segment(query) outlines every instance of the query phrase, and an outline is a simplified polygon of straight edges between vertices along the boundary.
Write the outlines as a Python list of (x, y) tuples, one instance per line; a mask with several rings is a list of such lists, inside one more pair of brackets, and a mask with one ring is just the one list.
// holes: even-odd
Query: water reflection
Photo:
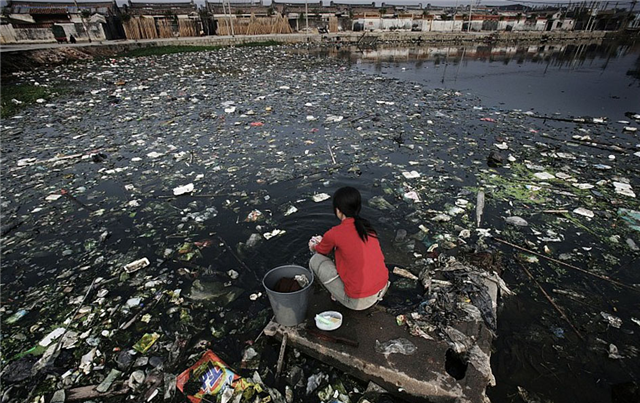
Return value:
[(637, 110), (640, 103), (640, 46), (607, 42), (593, 43), (574, 43), (442, 45), (399, 47), (385, 45), (372, 49), (360, 50), (353, 48), (331, 48), (320, 51), (321, 55), (349, 60), (354, 68), (370, 73), (382, 74), (403, 80), (417, 82), (431, 88), (445, 88), (468, 92), (479, 97), (485, 106), (506, 109), (534, 110), (546, 114), (558, 114), (570, 116), (600, 116), (615, 120), (624, 119), (624, 112)]
[(382, 45), (372, 49), (359, 50), (355, 47), (345, 48), (339, 47), (324, 49), (318, 53), (327, 56), (331, 56), (349, 59), (354, 62), (372, 62), (380, 64), (394, 62), (415, 62), (415, 67), (421, 67), (425, 61), (430, 61), (436, 64), (447, 63), (458, 64), (467, 61), (500, 62), (506, 65), (510, 63), (550, 63), (555, 66), (571, 67), (595, 60), (624, 57), (630, 54), (638, 56), (640, 45), (622, 45), (615, 43), (602, 43), (584, 42), (567, 44), (490, 44), (468, 45), (440, 45), (413, 47), (400, 47), (388, 45)]

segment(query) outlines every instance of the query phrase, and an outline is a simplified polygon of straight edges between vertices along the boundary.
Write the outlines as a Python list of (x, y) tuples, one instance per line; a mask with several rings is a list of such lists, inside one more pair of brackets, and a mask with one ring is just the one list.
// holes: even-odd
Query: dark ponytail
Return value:
[(354, 218), (355, 227), (359, 236), (363, 242), (367, 241), (369, 235), (377, 237), (377, 233), (369, 221), (359, 216), (361, 209), (361, 196), (358, 190), (352, 187), (342, 187), (335, 192), (333, 196), (333, 210), (335, 215), (337, 208), (347, 217)]

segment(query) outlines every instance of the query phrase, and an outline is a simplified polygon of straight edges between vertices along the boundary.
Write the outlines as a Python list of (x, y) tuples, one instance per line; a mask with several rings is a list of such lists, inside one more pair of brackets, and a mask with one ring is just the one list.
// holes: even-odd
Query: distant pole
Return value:
[(74, 0), (74, 3), (78, 12), (80, 13), (81, 20), (84, 28), (87, 33), (87, 35), (89, 43), (91, 43), (90, 33), (86, 23), (85, 20), (85, 19), (78, 5), (77, 0)]
[(307, 36), (309, 32), (308, 15), (308, 0), (305, 0), (305, 12), (306, 24), (306, 28)]
[(631, 6), (624, 29), (626, 29), (628, 28), (633, 16), (633, 11), (636, 5), (637, 1), (638, 0), (634, 0), (631, 2)]
[(467, 32), (470, 32), (471, 26), (472, 7), (472, 4), (473, 0), (470, 0), (469, 13), (469, 19)]
[(230, 32), (230, 27), (229, 18), (225, 18), (227, 17), (227, 11), (226, 4), (223, 0), (222, 4), (223, 10), (223, 12), (225, 16), (224, 22), (227, 29), (227, 36)]
[(231, 8), (230, 0), (227, 0), (227, 4), (229, 9), (229, 19), (231, 27), (231, 33), (232, 37), (235, 37), (235, 35), (232, 15)]

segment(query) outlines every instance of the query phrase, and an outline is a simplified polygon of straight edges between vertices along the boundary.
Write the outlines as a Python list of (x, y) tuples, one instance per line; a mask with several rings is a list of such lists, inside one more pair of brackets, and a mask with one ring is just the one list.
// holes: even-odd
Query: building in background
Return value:
[(3, 10), (0, 28), (0, 44), (16, 43), (67, 42), (72, 38), (78, 42), (85, 41), (99, 41), (117, 39), (124, 39), (125, 35), (120, 18), (120, 11), (115, 1), (64, 1), (60, 2), (19, 0), (10, 2)]

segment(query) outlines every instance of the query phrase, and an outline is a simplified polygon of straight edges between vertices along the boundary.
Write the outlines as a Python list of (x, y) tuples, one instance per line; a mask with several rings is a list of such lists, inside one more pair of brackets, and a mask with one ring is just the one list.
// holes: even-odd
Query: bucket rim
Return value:
[[(278, 266), (270, 270), (263, 276), (262, 283), (263, 286), (268, 293), (272, 293), (278, 295), (294, 295), (305, 291), (310, 288), (313, 284), (315, 277), (313, 271), (303, 266), (292, 264), (288, 265), (284, 265)], [(305, 287), (299, 290), (292, 292), (284, 293), (273, 290), (265, 284), (265, 280), (269, 275), (271, 273), (279, 269), (280, 269), (289, 267), (293, 267), (302, 269), (306, 271), (310, 276), (310, 280), (309, 284)]]

